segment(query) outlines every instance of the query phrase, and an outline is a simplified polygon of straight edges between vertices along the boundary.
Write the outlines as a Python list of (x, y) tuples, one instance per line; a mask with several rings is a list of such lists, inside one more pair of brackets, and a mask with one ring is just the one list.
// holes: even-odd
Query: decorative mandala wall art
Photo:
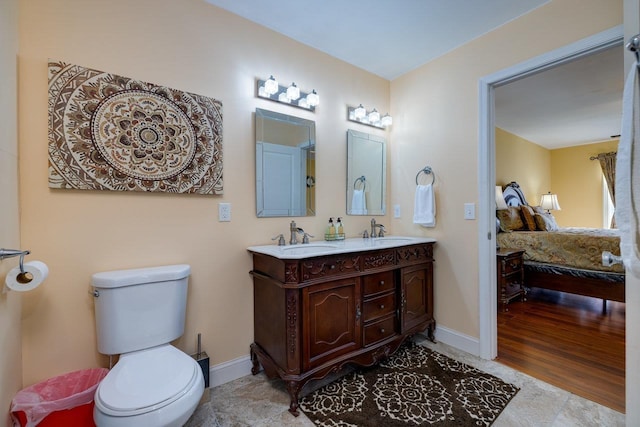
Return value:
[(49, 187), (71, 189), (210, 194), (223, 194), (222, 119), (222, 103), (214, 99), (71, 64), (50, 61), (48, 69), (49, 83), (48, 95), (49, 139), (48, 145), (49, 161)]

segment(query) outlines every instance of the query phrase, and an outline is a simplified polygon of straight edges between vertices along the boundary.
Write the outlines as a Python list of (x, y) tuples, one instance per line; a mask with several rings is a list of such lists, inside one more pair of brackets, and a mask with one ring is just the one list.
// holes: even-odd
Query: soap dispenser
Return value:
[(332, 216), (331, 218), (330, 216), (329, 220), (326, 233), (325, 234), (325, 239), (328, 240), (334, 240), (335, 238), (335, 234), (336, 232), (333, 220)]
[(343, 239), (345, 238), (343, 224), (340, 216), (337, 219), (337, 238), (339, 239)]

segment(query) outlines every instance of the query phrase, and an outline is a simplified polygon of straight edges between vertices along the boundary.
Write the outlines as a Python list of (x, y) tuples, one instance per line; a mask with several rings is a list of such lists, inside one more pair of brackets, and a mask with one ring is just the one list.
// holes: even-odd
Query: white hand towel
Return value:
[(622, 258), (627, 271), (631, 271), (633, 275), (640, 278), (640, 233), (640, 213), (636, 209), (640, 204), (640, 142), (638, 134), (640, 130), (640, 94), (638, 74), (638, 65), (636, 61), (632, 67), (625, 84), (623, 96), (623, 111), (621, 137), (618, 146), (616, 164), (615, 199), (616, 197), (615, 218), (616, 224), (620, 231), (620, 246)]
[(435, 227), (436, 219), (436, 213), (435, 196), (432, 184), (427, 185), (418, 185), (415, 192), (414, 213), (413, 222), (424, 227)]
[(366, 200), (366, 196), (364, 190), (354, 190), (353, 193), (351, 207), (351, 215), (367, 215)]

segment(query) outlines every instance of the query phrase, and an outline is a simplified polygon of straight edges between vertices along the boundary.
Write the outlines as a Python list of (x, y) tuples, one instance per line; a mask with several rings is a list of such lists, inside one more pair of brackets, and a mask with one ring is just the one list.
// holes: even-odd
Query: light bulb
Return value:
[(391, 126), (393, 122), (392, 119), (392, 118), (387, 112), (381, 119), (381, 125), (385, 127)]
[(292, 83), (287, 89), (286, 94), (287, 98), (292, 101), (297, 100), (300, 96), (300, 92), (299, 88), (294, 84), (296, 83)]
[(277, 82), (273, 76), (272, 74), (269, 79), (265, 81), (264, 88), (265, 93), (269, 96), (278, 92), (279, 88), (278, 82)]
[(357, 120), (361, 120), (365, 117), (366, 113), (366, 111), (364, 107), (363, 107), (361, 103), (354, 111), (354, 118)]
[(369, 114), (368, 118), (370, 123), (376, 123), (380, 121), (380, 115), (378, 111), (374, 108)]
[(306, 99), (309, 106), (314, 107), (318, 105), (319, 105), (319, 96), (315, 90), (315, 88), (312, 92), (307, 95)]

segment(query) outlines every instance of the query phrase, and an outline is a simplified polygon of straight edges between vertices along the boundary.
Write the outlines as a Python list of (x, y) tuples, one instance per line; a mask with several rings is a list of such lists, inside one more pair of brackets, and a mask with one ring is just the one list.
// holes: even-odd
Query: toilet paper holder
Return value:
[(17, 256), (20, 256), (19, 265), (21, 274), (25, 274), (24, 265), (24, 256), (30, 254), (30, 250), (22, 250), (8, 249), (0, 248), (0, 260), (3, 260), (5, 258), (9, 258)]

